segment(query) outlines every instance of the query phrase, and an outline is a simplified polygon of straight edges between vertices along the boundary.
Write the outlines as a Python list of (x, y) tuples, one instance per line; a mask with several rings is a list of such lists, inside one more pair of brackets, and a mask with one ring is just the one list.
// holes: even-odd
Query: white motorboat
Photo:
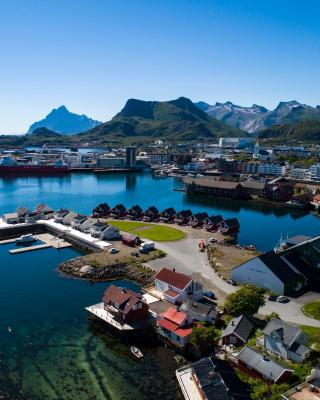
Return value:
[(31, 234), (25, 234), (27, 235), (23, 235), (16, 239), (16, 244), (24, 244), (31, 243), (37, 240), (36, 237)]
[(137, 347), (133, 346), (132, 345), (130, 349), (133, 355), (138, 358), (141, 359), (143, 358), (143, 354)]

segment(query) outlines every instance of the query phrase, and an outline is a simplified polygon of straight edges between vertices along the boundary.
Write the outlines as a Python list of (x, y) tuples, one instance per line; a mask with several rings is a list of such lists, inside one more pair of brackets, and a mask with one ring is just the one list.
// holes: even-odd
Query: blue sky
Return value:
[(30, 124), (46, 115), (51, 109), (63, 104), (76, 113), (85, 113), (91, 117), (104, 121), (108, 120), (123, 107), (127, 99), (131, 97), (148, 100), (167, 100), (183, 96), (189, 97), (194, 101), (202, 100), (211, 103), (228, 100), (241, 105), (260, 104), (270, 108), (275, 106), (279, 101), (295, 99), (312, 105), (320, 104), (320, 26), (319, 21), (320, 1), (270, 0), (169, 0), (76, 0), (0, 0), (0, 133), (12, 133), (25, 132)]

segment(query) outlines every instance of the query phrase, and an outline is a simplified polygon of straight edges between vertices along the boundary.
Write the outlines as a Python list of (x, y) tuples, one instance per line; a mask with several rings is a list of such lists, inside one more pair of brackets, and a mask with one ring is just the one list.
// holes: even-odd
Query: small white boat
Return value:
[(33, 242), (37, 240), (36, 237), (31, 234), (25, 234), (27, 235), (23, 235), (16, 239), (16, 244), (22, 244), (29, 243)]
[(8, 332), (9, 334), (12, 333), (12, 329), (9, 325), (7, 329), (8, 329)]
[(130, 349), (133, 355), (138, 358), (141, 359), (143, 358), (143, 354), (137, 347), (133, 346), (132, 345)]

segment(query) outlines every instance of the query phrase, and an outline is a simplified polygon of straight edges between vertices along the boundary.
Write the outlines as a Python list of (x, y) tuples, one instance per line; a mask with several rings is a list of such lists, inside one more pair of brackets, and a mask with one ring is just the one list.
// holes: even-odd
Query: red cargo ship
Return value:
[(48, 175), (65, 174), (69, 172), (69, 168), (68, 165), (64, 164), (60, 161), (53, 164), (19, 164), (13, 159), (9, 157), (4, 157), (0, 163), (0, 175), (20, 174), (33, 175)]

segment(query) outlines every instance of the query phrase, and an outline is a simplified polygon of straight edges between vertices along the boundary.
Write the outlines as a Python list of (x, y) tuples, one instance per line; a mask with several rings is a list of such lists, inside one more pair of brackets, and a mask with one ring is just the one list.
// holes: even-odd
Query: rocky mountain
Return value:
[(251, 107), (244, 107), (236, 105), (230, 102), (222, 103), (216, 103), (215, 105), (211, 105), (201, 102), (196, 103), (197, 107), (206, 112), (211, 116), (231, 126), (239, 128), (250, 133), (256, 133), (268, 127), (279, 124), (297, 123), (297, 122), (305, 120), (316, 120), (320, 119), (320, 107), (312, 107), (294, 100), (287, 102), (280, 102), (274, 110), (269, 110), (264, 107), (255, 104)]
[(81, 135), (89, 140), (94, 140), (98, 139), (106, 142), (113, 138), (119, 140), (127, 138), (163, 138), (169, 140), (196, 140), (202, 138), (207, 138), (216, 139), (221, 136), (246, 136), (247, 134), (241, 130), (231, 127), (212, 117), (195, 105), (187, 98), (181, 97), (175, 100), (162, 102), (156, 101), (145, 101), (134, 99), (129, 99), (124, 108), (109, 121), (100, 125)]
[(49, 137), (61, 137), (62, 135), (46, 128), (45, 127), (41, 127), (33, 130), (33, 132), (28, 134), (29, 135), (36, 136)]
[(320, 120), (305, 120), (294, 124), (275, 125), (271, 127), (267, 128), (263, 130), (259, 133), (259, 138), (266, 139), (271, 139), (281, 141), (282, 143), (295, 142), (318, 142), (320, 139)]
[(63, 105), (58, 108), (53, 110), (43, 119), (39, 121), (32, 124), (29, 129), (27, 133), (32, 133), (35, 129), (39, 128), (44, 127), (55, 132), (66, 135), (70, 135), (79, 133), (84, 132), (97, 126), (101, 124), (102, 122), (94, 120), (90, 118), (85, 115), (79, 115), (71, 112)]

